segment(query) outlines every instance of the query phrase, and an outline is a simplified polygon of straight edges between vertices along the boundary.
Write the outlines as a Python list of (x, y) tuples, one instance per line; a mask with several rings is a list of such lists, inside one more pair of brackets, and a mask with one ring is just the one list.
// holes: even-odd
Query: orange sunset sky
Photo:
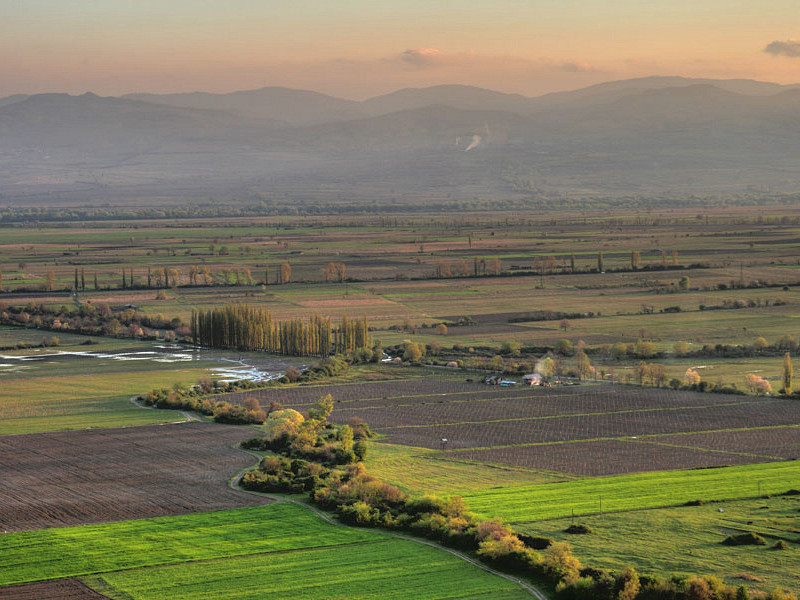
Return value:
[(62, 92), (113, 95), (131, 92), (226, 91), (276, 85), (308, 89), (358, 99), (408, 86), (460, 83), (531, 95), (576, 88), (608, 80), (653, 75), (724, 78), (746, 78), (800, 84), (800, 2), (794, 0), (457, 0), (450, 1), (318, 0), (217, 1), (205, 0), (0, 0), (0, 97), (16, 93)]

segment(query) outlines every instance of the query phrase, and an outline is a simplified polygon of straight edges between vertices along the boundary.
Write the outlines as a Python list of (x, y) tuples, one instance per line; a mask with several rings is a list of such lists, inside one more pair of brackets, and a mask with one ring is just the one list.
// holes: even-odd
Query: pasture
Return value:
[[(518, 529), (528, 534), (544, 536), (570, 543), (577, 554), (587, 563), (597, 567), (619, 570), (632, 566), (640, 572), (670, 574), (711, 573), (723, 576), (728, 583), (769, 590), (776, 588), (800, 589), (800, 537), (797, 532), (797, 517), (800, 501), (796, 496), (773, 496), (692, 506), (605, 513), (582, 517), (576, 520), (589, 526), (593, 533), (586, 535), (571, 535), (563, 531), (574, 521), (570, 518), (546, 520), (518, 525)], [(728, 546), (721, 543), (727, 536), (743, 532), (755, 532), (768, 542), (765, 546)], [(771, 548), (780, 539), (789, 544), (789, 550), (778, 551)]]

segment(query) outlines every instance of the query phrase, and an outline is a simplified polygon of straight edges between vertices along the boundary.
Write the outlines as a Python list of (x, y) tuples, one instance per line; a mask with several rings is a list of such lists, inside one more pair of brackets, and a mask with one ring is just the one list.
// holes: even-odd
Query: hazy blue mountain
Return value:
[(261, 89), (218, 94), (200, 92), (172, 94), (128, 94), (125, 98), (172, 106), (201, 109), (223, 110), (237, 115), (290, 125), (307, 125), (358, 117), (362, 115), (359, 108), (359, 103), (305, 90), (297, 90), (281, 87), (266, 87)]

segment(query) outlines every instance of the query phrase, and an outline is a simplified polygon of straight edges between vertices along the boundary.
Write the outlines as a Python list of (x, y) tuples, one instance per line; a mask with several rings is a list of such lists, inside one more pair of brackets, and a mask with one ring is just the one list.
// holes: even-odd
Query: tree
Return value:
[(93, 277), (94, 283), (94, 289), (97, 290), (99, 289), (97, 273), (94, 273)]
[(287, 263), (283, 263), (280, 267), (280, 271), (281, 283), (285, 284), (290, 282), (291, 274), (291, 266)]
[(55, 275), (54, 271), (52, 269), (48, 271), (47, 275), (46, 286), (48, 291), (52, 291), (54, 287)]
[(643, 361), (640, 361), (634, 369), (634, 372), (636, 380), (639, 385), (643, 385), (645, 380), (650, 377), (650, 365)]
[(632, 251), (630, 259), (631, 265), (632, 270), (638, 270), (640, 263), (640, 251)]
[(617, 600), (634, 600), (640, 591), (640, 582), (638, 574), (634, 569), (629, 567), (622, 574), (619, 578), (617, 587), (621, 588), (617, 597)]
[(662, 387), (665, 383), (667, 379), (666, 369), (664, 365), (658, 364), (650, 364), (649, 376), (652, 384), (657, 387)]
[(791, 361), (790, 353), (787, 351), (784, 357), (782, 379), (783, 390), (786, 395), (793, 393), (792, 392), (793, 367)]
[(489, 262), (489, 268), (493, 275), (500, 275), (502, 268), (502, 264), (499, 258), (492, 258)]
[(634, 353), (637, 357), (642, 358), (649, 358), (655, 356), (657, 352), (657, 346), (652, 342), (641, 339), (636, 342), (634, 346)]
[(448, 329), (445, 323), (440, 323), (436, 328), (435, 330), (437, 335), (439, 335), (446, 336), (448, 333)]
[(569, 321), (565, 318), (561, 320), (559, 325), (562, 330), (566, 332), (568, 330), (569, 326)]
[(701, 379), (700, 374), (695, 370), (690, 368), (685, 372), (684, 379), (684, 383), (687, 385), (696, 385), (700, 383)]
[(81, 289), (84, 290), (85, 290), (85, 269), (83, 268), (81, 268), (81, 272), (80, 276), (81, 282)]
[(556, 344), (554, 349), (557, 354), (564, 356), (568, 355), (572, 355), (574, 349), (573, 345), (571, 341), (567, 339), (560, 339)]
[(519, 356), (520, 352), (522, 346), (520, 342), (513, 340), (509, 340), (502, 343), (501, 352), (503, 354), (514, 356)]
[(598, 272), (604, 272), (604, 263), (603, 252), (598, 252), (597, 261), (597, 266)]
[(769, 345), (767, 341), (764, 337), (760, 336), (754, 342), (753, 346), (756, 351), (761, 352), (766, 349)]
[(420, 345), (416, 343), (412, 342), (406, 342), (404, 352), (403, 359), (409, 362), (418, 362), (423, 356), (423, 351)]
[(628, 351), (628, 345), (623, 342), (615, 342), (610, 348), (610, 353), (612, 357), (616, 360), (621, 360), (627, 357)]
[(689, 352), (689, 344), (684, 341), (679, 341), (674, 344), (673, 349), (675, 354), (679, 356), (683, 356)]
[(678, 285), (679, 289), (684, 290), (688, 290), (690, 286), (690, 279), (688, 276), (684, 276), (679, 279)]
[(3, 290), (2, 272), (0, 269), (0, 292), (4, 291)]
[(591, 373), (593, 369), (587, 354), (583, 350), (579, 350), (576, 354), (576, 366), (579, 378), (582, 379), (586, 379)]
[(548, 379), (552, 377), (555, 373), (555, 362), (551, 357), (546, 357), (536, 363), (536, 370), (543, 378)]
[(576, 268), (575, 261), (575, 257), (574, 253), (570, 253), (570, 269), (572, 273), (575, 273)]

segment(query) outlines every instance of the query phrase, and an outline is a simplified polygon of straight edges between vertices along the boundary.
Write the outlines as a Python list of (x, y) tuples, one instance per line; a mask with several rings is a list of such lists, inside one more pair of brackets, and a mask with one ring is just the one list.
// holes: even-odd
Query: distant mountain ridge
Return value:
[(143, 181), (160, 182), (164, 194), (179, 180), (184, 191), (214, 187), (249, 190), (266, 186), (286, 194), (331, 194), (330, 190), (388, 188), (396, 191), (452, 188), (457, 193), (515, 195), (542, 192), (596, 194), (729, 191), (734, 192), (764, 187), (794, 190), (800, 183), (796, 160), (800, 155), (800, 87), (753, 81), (653, 77), (605, 83), (533, 98), (462, 85), (409, 88), (357, 102), (310, 91), (272, 87), (221, 94), (131, 94), (121, 97), (56, 94), (15, 95), (0, 100), (0, 200), (57, 180), (68, 191), (87, 181), (122, 186), (134, 195)]

